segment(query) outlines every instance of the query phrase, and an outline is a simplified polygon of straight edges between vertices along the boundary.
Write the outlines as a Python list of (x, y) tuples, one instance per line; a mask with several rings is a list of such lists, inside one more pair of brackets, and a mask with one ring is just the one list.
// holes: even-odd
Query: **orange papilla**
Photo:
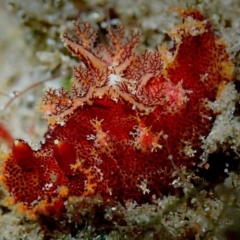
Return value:
[(15, 159), (16, 163), (19, 167), (25, 171), (31, 170), (34, 166), (35, 164), (33, 152), (31, 148), (27, 143), (22, 140), (15, 140), (12, 150), (13, 158)]
[(58, 164), (62, 171), (63, 171), (67, 174), (72, 174), (74, 173), (72, 169), (71, 170), (71, 165), (75, 163), (77, 158), (76, 153), (76, 151), (72, 145), (72, 144), (61, 141), (56, 140), (55, 143), (54, 151), (54, 155)]

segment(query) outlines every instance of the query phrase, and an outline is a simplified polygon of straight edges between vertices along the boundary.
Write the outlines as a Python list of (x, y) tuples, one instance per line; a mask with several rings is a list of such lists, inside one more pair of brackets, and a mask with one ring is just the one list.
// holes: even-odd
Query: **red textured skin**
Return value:
[[(210, 24), (206, 23), (204, 33), (193, 36), (184, 32), (184, 28), (180, 26), (182, 42), (178, 47), (176, 41), (174, 48), (168, 51), (175, 56), (162, 73), (149, 79), (142, 90), (154, 99), (159, 92), (163, 90), (164, 102), (155, 104), (146, 104), (139, 96), (125, 90), (135, 101), (153, 109), (150, 113), (144, 113), (144, 109), (133, 109), (133, 104), (119, 95), (116, 101), (107, 91), (101, 97), (92, 95), (91, 104), (87, 102), (73, 110), (71, 114), (64, 116), (64, 126), (53, 124), (45, 135), (45, 142), (38, 151), (32, 151), (32, 156), (26, 143), (20, 141), (20, 145), (15, 145), (12, 152), (4, 164), (3, 171), (4, 182), (15, 202), (23, 202), (30, 210), (44, 199), (50, 203), (45, 205), (54, 213), (56, 207), (50, 206), (51, 199), (56, 198), (58, 203), (70, 196), (92, 196), (99, 194), (105, 199), (110, 199), (122, 202), (135, 201), (142, 203), (151, 201), (153, 195), (159, 197), (170, 192), (172, 179), (171, 173), (175, 170), (169, 158), (170, 154), (175, 165), (179, 167), (184, 165), (189, 169), (198, 160), (201, 153), (201, 138), (207, 136), (211, 129), (214, 118), (213, 111), (205, 104), (206, 100), (212, 101), (216, 99), (219, 83), (231, 81), (231, 77), (224, 72), (222, 62), (230, 65), (224, 44), (220, 42), (211, 30)], [(124, 69), (122, 76), (129, 80), (139, 62), (135, 55), (128, 67)], [(183, 17), (193, 16), (201, 22), (203, 18), (199, 11), (183, 12)], [(66, 186), (68, 190), (67, 194), (62, 197), (59, 193), (59, 186)], [(187, 144), (195, 152), (189, 155), (183, 152)], [(208, 72), (207, 80), (201, 82), (200, 78)], [(24, 148), (28, 149), (25, 153), (28, 159), (26, 160), (22, 151)], [(74, 169), (73, 165), (77, 160), (81, 163)], [(25, 167), (26, 162), (31, 162), (31, 167)], [(123, 92), (126, 86), (122, 84), (120, 88)], [(182, 97), (186, 97), (189, 99), (182, 102)], [(174, 88), (181, 82), (181, 88)], [(89, 64), (85, 58), (85, 64)]]

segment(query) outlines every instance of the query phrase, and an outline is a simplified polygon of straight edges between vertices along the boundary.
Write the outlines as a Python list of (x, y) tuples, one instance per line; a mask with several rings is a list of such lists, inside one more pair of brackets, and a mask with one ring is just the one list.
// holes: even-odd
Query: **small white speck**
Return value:
[(10, 93), (9, 96), (11, 98), (12, 98), (16, 97), (17, 93), (15, 90), (14, 92)]
[(116, 85), (117, 83), (121, 82), (121, 77), (118, 75), (114, 74), (110, 74), (108, 78), (109, 81), (108, 84), (110, 86)]
[(88, 135), (86, 137), (87, 140), (95, 140), (96, 138), (96, 136), (92, 134)]
[(64, 126), (65, 124), (65, 122), (64, 121), (60, 121), (57, 123), (61, 126)]
[(163, 136), (163, 140), (164, 138), (165, 140), (168, 139), (168, 135), (166, 134), (164, 134)]

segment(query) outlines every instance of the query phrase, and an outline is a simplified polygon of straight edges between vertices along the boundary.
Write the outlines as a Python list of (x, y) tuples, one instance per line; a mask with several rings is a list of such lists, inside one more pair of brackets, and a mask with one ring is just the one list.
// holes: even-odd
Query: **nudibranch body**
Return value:
[(99, 194), (105, 199), (122, 202), (133, 201), (144, 203), (151, 201), (153, 196), (159, 197), (170, 192), (174, 168), (172, 162), (178, 167), (185, 166), (189, 169), (197, 162), (201, 154), (201, 139), (209, 135), (215, 115), (209, 105), (209, 101), (214, 101), (219, 93), (219, 87), (232, 80), (234, 67), (226, 51), (226, 46), (220, 37), (215, 35), (209, 22), (196, 10), (182, 11), (183, 23), (173, 28), (169, 33), (175, 45), (169, 50), (165, 45), (154, 51), (147, 51), (137, 56), (134, 51), (139, 42), (140, 33), (133, 31), (126, 37), (122, 26), (109, 30), (109, 46), (96, 45), (96, 35), (89, 23), (76, 23), (74, 31), (61, 36), (66, 47), (84, 62), (73, 69), (75, 81), (70, 92), (63, 88), (47, 90), (43, 98), (41, 108), (45, 113), (50, 127), (45, 136), (45, 141), (37, 151), (32, 150), (30, 146), (22, 140), (16, 140), (12, 150), (3, 165), (2, 176), (3, 181), (15, 202), (22, 203), (25, 209), (35, 213), (59, 215), (63, 208), (63, 202), (72, 196), (79, 197), (90, 197)]

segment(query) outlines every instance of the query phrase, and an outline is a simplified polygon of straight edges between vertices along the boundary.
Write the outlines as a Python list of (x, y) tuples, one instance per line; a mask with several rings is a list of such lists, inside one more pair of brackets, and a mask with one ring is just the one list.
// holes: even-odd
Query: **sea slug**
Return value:
[(201, 139), (209, 135), (214, 119), (214, 114), (209, 105), (209, 101), (214, 101), (228, 82), (232, 80), (234, 66), (227, 53), (225, 42), (212, 31), (210, 23), (198, 10), (182, 11), (183, 22), (169, 31), (174, 46), (169, 49), (165, 44), (154, 51), (147, 50), (138, 56), (135, 49), (140, 42), (140, 33), (133, 30), (126, 35), (124, 28), (120, 25), (116, 28), (110, 28), (108, 34), (109, 44), (97, 44), (95, 32), (89, 23), (76, 23), (73, 31), (61, 35), (65, 45), (71, 52), (82, 60), (81, 64), (73, 68), (74, 80), (71, 91), (64, 89), (48, 89), (44, 94), (40, 108), (44, 113), (49, 125), (44, 141), (38, 150), (32, 150), (28, 143), (23, 140), (15, 140), (11, 153), (7, 156), (2, 169), (2, 180), (14, 201), (24, 208), (24, 211), (35, 214), (60, 215), (64, 208), (64, 202), (70, 197), (90, 197), (99, 194), (104, 199), (125, 203), (131, 200), (140, 203), (151, 202), (153, 196), (158, 197), (171, 192), (172, 173), (174, 169), (173, 162), (177, 167), (184, 166), (189, 169), (198, 161), (201, 154)]

